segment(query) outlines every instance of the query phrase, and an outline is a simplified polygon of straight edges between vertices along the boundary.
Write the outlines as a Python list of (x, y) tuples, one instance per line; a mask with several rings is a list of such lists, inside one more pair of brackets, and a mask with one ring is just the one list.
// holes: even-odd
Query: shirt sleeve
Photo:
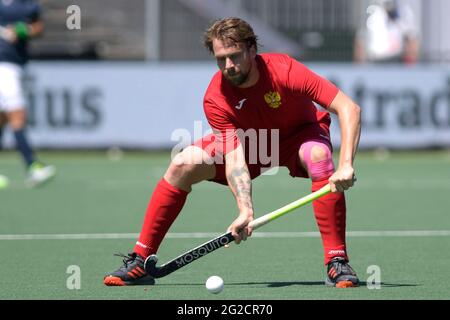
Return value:
[(205, 99), (204, 104), (204, 109), (207, 120), (211, 127), (215, 135), (215, 146), (216, 152), (220, 153), (224, 155), (234, 150), (238, 147), (240, 143), (237, 134), (237, 129), (235, 125), (226, 111), (220, 108), (212, 101), (208, 99)]
[(302, 64), (294, 59), (291, 59), (291, 64), (289, 72), (288, 84), (295, 94), (299, 94), (309, 98), (323, 107), (328, 108), (340, 90), (335, 85), (328, 80), (318, 75)]

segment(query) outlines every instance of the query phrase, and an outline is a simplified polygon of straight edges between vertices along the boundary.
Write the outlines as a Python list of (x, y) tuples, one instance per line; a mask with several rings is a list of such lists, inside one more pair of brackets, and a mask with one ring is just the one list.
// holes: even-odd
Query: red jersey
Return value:
[[(256, 84), (248, 88), (239, 88), (231, 85), (223, 76), (221, 71), (216, 72), (204, 96), (204, 109), (207, 120), (213, 129), (222, 133), (221, 142), (225, 143), (231, 139), (237, 139), (229, 133), (237, 129), (279, 129), (280, 142), (299, 132), (306, 125), (320, 123), (330, 126), (330, 116), (328, 112), (318, 110), (314, 105), (313, 101), (327, 109), (340, 90), (329, 81), (316, 74), (299, 62), (284, 54), (269, 53), (257, 55), (256, 60), (259, 73), (259, 78)], [(230, 145), (238, 145), (234, 143)]]

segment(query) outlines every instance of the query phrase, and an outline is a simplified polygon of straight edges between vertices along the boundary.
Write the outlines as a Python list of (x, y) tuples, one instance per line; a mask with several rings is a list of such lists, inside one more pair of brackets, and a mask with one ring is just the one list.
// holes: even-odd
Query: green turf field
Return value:
[[(169, 162), (169, 153), (125, 153), (121, 160), (112, 160), (103, 152), (68, 152), (48, 153), (40, 152), (41, 159), (58, 167), (59, 176), (45, 187), (31, 190), (24, 187), (24, 175), (19, 158), (15, 153), (0, 153), (0, 172), (12, 178), (10, 189), (0, 190), (0, 250), (2, 258), (0, 265), (0, 299), (195, 299), (428, 299), (450, 299), (449, 265), (450, 259), (450, 154), (446, 152), (395, 153), (386, 158), (375, 157), (373, 152), (359, 153), (356, 164), (358, 179), (357, 186), (347, 193), (348, 213), (348, 247), (352, 265), (363, 282), (359, 288), (347, 289), (326, 288), (322, 283), (325, 276), (320, 238), (308, 232), (317, 232), (311, 206), (301, 208), (259, 229), (263, 233), (238, 246), (233, 245), (228, 249), (221, 249), (158, 281), (156, 286), (126, 287), (105, 287), (102, 283), (103, 274), (120, 266), (121, 259), (112, 255), (117, 252), (127, 253), (133, 248), (151, 192)], [(161, 263), (210, 239), (210, 236), (194, 237), (193, 233), (223, 233), (236, 215), (235, 203), (227, 187), (205, 182), (195, 186), (182, 213), (170, 231), (171, 236), (164, 241), (158, 253)], [(277, 176), (262, 176), (254, 181), (254, 201), (257, 217), (309, 193), (308, 180), (292, 179), (283, 168)], [(206, 279), (215, 273), (225, 280), (225, 289), (219, 296), (208, 293), (204, 286)], [(81, 269), (81, 289), (68, 290), (67, 281), (71, 275), (66, 269), (74, 264)], [(369, 289), (366, 285), (370, 275), (367, 271), (373, 264), (381, 269), (381, 289)], [(75, 233), (79, 239), (58, 239)], [(411, 233), (407, 231), (438, 231), (442, 232)], [(34, 235), (32, 239), (24, 239), (23, 235)], [(100, 239), (87, 239), (95, 234)]]

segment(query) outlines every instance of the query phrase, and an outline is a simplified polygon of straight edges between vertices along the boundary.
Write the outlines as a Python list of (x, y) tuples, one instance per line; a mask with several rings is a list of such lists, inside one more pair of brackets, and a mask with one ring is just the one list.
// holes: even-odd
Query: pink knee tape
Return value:
[[(323, 180), (329, 178), (333, 174), (334, 170), (334, 166), (332, 157), (330, 149), (327, 144), (316, 141), (309, 141), (301, 145), (300, 151), (303, 156), (303, 161), (306, 165), (306, 167), (312, 181), (318, 181)], [(324, 150), (326, 154), (325, 159), (317, 162), (313, 162), (311, 158), (312, 148), (316, 146)]]

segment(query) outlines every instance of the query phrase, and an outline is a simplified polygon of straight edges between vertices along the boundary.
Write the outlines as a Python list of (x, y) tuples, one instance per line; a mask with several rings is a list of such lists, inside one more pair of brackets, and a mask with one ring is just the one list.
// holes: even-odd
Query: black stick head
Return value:
[(157, 255), (154, 254), (147, 257), (144, 263), (144, 267), (146, 272), (147, 273), (153, 276), (153, 275), (157, 274), (157, 269), (156, 264), (158, 260), (158, 259)]

